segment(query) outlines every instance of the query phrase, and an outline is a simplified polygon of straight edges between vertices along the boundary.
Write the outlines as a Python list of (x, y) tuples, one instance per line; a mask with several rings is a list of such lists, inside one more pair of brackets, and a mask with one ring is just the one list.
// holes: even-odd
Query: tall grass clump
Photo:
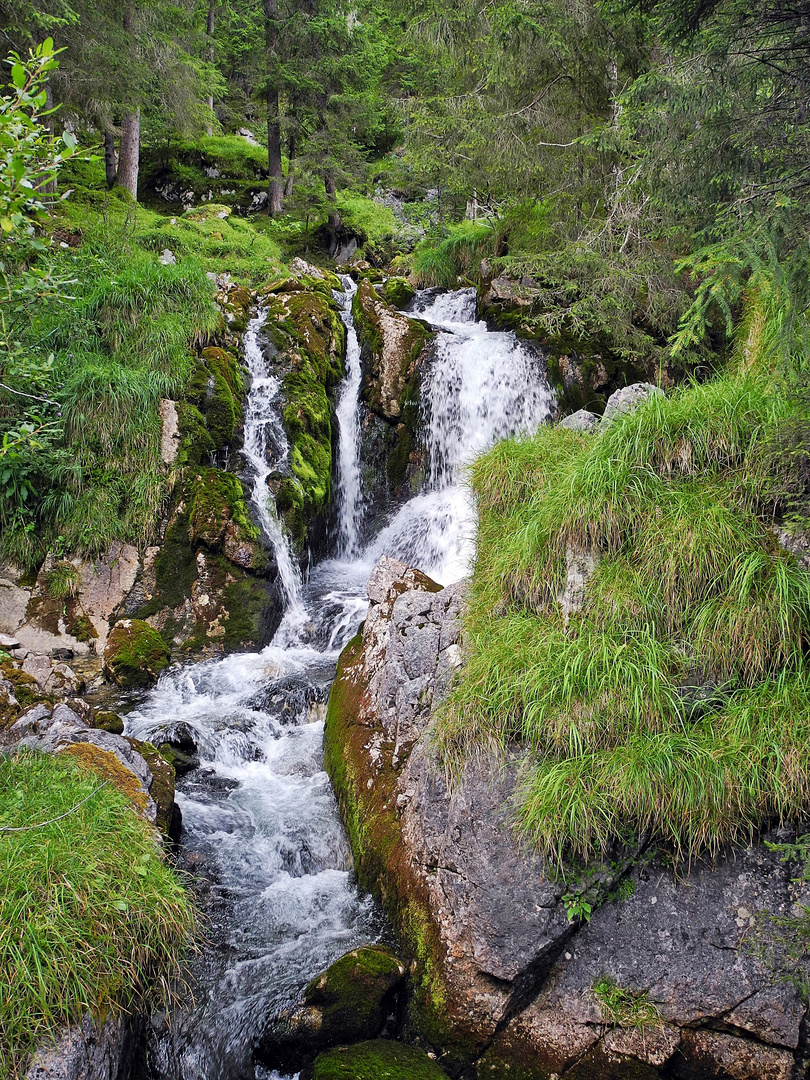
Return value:
[(465, 221), (452, 227), (447, 237), (438, 242), (426, 239), (418, 245), (413, 255), (412, 266), (419, 287), (438, 286), (457, 289), (459, 280), (465, 278), (485, 254), (491, 253), (494, 235), (493, 225), (482, 222)]
[(0, 757), (0, 970), (0, 1077), (18, 1076), (35, 1044), (55, 1033), (60, 1025), (79, 1020), (87, 1011), (102, 1017), (152, 1001), (166, 1001), (195, 933), (195, 912), (180, 878), (164, 860), (154, 829), (139, 817), (123, 794), (110, 784), (99, 787), (99, 777), (65, 757), (25, 752)]
[[(810, 576), (779, 543), (772, 524), (779, 507), (771, 494), (765, 452), (795, 407), (770, 379), (747, 370), (655, 398), (594, 436), (545, 427), (532, 438), (502, 443), (477, 460), (471, 472), (480, 515), (476, 559), (465, 625), (466, 664), (440, 719), (438, 737), (451, 769), (472, 753), (522, 746), (528, 757), (516, 809), (521, 828), (549, 854), (590, 858), (630, 828), (662, 839), (689, 856), (731, 840), (745, 839), (770, 820), (797, 818), (810, 808), (810, 661)], [(577, 565), (587, 567), (587, 585), (572, 608), (569, 573)]]

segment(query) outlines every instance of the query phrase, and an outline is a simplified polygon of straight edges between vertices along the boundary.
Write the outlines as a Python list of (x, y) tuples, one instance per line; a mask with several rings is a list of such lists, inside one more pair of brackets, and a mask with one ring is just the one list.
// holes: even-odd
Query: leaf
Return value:
[(11, 72), (12, 81), (15, 87), (21, 88), (25, 85), (26, 77), (26, 73), (23, 65), (19, 63), (15, 63), (12, 67)]
[(65, 131), (63, 135), (63, 142), (70, 151), (76, 150), (77, 142), (75, 135), (69, 131)]

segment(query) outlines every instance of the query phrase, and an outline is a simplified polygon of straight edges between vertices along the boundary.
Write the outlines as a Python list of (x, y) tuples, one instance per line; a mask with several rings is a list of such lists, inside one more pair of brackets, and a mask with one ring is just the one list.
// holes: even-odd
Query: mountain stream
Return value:
[(422, 380), (422, 415), (429, 466), (424, 490), (395, 510), (379, 533), (361, 544), (363, 512), (359, 450), (362, 418), (360, 349), (351, 321), (352, 280), (346, 277), (340, 301), (347, 330), (347, 373), (337, 400), (338, 440), (334, 556), (315, 566), (303, 581), (267, 494), (266, 477), (283, 462), (289, 448), (281, 424), (280, 383), (267, 371), (260, 341), (264, 312), (251, 321), (244, 339), (245, 359), (253, 379), (246, 410), (244, 455), (252, 477), (252, 504), (267, 545), (274, 549), (286, 610), (273, 642), (259, 653), (234, 655), (169, 670), (127, 720), (127, 734), (157, 743), (185, 724), (198, 744), (200, 766), (179, 781), (177, 797), (184, 824), (180, 865), (199, 879), (207, 920), (205, 945), (194, 963), (190, 992), (170, 1018), (153, 1017), (149, 1043), (149, 1080), (270, 1080), (276, 1075), (253, 1063), (253, 1046), (269, 1018), (294, 999), (311, 978), (348, 950), (385, 935), (384, 920), (372, 899), (359, 893), (352, 877), (352, 859), (323, 762), (322, 747), (326, 701), (339, 654), (366, 615), (365, 585), (374, 563), (385, 553), (417, 566), (444, 586), (468, 573), (474, 545), (475, 514), (463, 472), (472, 457), (505, 435), (532, 431), (550, 415), (552, 398), (536, 353), (508, 333), (492, 333), (476, 317), (475, 290), (417, 294), (413, 311), (438, 331), (432, 358)]

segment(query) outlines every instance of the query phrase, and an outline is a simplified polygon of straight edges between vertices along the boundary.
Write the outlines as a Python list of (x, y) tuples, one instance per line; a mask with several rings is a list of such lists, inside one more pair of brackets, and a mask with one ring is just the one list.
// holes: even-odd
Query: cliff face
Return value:
[(433, 714), (461, 660), (459, 619), (465, 586), (441, 589), (419, 572), (383, 558), (369, 580), (370, 611), (362, 632), (344, 651), (328, 709), (326, 758), (353, 846), (360, 882), (380, 897), (412, 964), (413, 990), (408, 1019), (410, 1031), (443, 1051), (442, 1066), (465, 1075), (588, 1078), (676, 1076), (686, 1079), (785, 1080), (806, 1075), (807, 1029), (805, 1002), (773, 956), (763, 960), (762, 928), (810, 901), (807, 888), (791, 880), (791, 870), (763, 842), (675, 870), (663, 851), (621, 850), (612, 863), (589, 868), (587, 880), (568, 880), (515, 838), (508, 803), (520, 777), (521, 757), (473, 760), (450, 786), (431, 744)]

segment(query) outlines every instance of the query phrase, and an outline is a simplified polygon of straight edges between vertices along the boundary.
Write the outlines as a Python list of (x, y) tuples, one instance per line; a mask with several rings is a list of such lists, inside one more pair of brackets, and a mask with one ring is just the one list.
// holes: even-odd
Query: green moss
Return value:
[(203, 543), (214, 551), (222, 547), (226, 525), (231, 522), (239, 528), (241, 535), (254, 541), (260, 535), (251, 522), (245, 501), (244, 488), (239, 478), (230, 473), (212, 467), (195, 473), (189, 478), (185, 486), (185, 497), (187, 509), (190, 541), (194, 544)]
[(98, 729), (104, 730), (117, 735), (123, 734), (124, 728), (124, 723), (120, 716), (113, 711), (97, 710), (94, 714), (91, 726)]
[(264, 631), (267, 613), (273, 602), (267, 581), (242, 575), (226, 586), (223, 592), (223, 602), (228, 614), (224, 624), (225, 631), (224, 644), (226, 651), (233, 651), (253, 645), (261, 644), (266, 638)]
[(4, 661), (0, 666), (0, 673), (3, 679), (11, 683), (14, 688), (14, 695), (20, 705), (25, 708), (45, 699), (35, 678), (27, 673), (14, 667), (12, 662)]
[(193, 467), (201, 465), (205, 461), (210, 460), (210, 456), (217, 448), (214, 440), (208, 430), (204, 416), (196, 406), (188, 402), (177, 402), (178, 427), (181, 437), (181, 443), (177, 459), (177, 466), (182, 467), (188, 465)]
[(169, 650), (158, 632), (142, 620), (128, 619), (117, 623), (111, 632), (104, 651), (105, 669), (119, 686), (125, 689), (150, 686), (170, 662)]
[(416, 291), (412, 285), (404, 278), (395, 278), (387, 279), (383, 287), (383, 295), (386, 301), (396, 308), (401, 309), (406, 308), (416, 295)]
[(374, 1037), (381, 1031), (394, 1002), (394, 996), (405, 976), (405, 967), (396, 955), (382, 946), (366, 946), (347, 953), (311, 982), (305, 990), (306, 1005), (318, 1006), (322, 1019), (320, 1031), (324, 1039), (323, 1045)]
[(181, 511), (177, 509), (168, 526), (155, 564), (156, 586), (155, 597), (136, 614), (143, 619), (163, 607), (176, 608), (188, 598), (197, 574), (197, 568), (195, 554), (189, 539), (189, 519), (187, 510)]
[(68, 624), (68, 633), (81, 642), (88, 642), (99, 637), (98, 632), (89, 617), (85, 615), (79, 615)]
[(389, 1040), (374, 1040), (347, 1047), (340, 1047), (317, 1056), (312, 1071), (312, 1080), (445, 1080), (446, 1074), (424, 1051), (412, 1046)]
[(130, 739), (130, 743), (145, 759), (154, 778), (148, 792), (157, 806), (157, 826), (165, 838), (169, 839), (175, 796), (175, 772), (173, 766), (159, 750), (151, 743)]

